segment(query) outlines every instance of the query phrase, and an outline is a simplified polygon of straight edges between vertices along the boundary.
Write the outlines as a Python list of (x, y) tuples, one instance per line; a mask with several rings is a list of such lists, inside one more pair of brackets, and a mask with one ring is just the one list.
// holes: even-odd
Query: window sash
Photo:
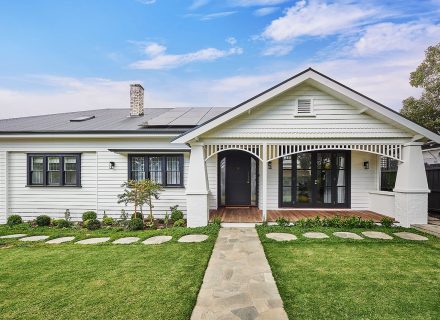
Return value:
[(130, 180), (139, 180), (147, 178), (164, 186), (171, 186), (179, 187), (183, 186), (183, 155), (170, 154), (164, 155), (150, 154), (152, 155), (129, 155), (129, 171), (128, 175)]
[(80, 187), (81, 173), (81, 154), (55, 154), (47, 153), (45, 154), (27, 154), (28, 167), (27, 174), (27, 186), (73, 186)]

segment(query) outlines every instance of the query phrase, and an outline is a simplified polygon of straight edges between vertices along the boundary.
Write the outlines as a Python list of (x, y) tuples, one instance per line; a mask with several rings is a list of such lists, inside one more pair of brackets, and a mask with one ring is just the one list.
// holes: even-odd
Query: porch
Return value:
[[(318, 216), (321, 218), (330, 218), (338, 216), (345, 218), (354, 217), (359, 217), (364, 220), (372, 220), (375, 222), (380, 222), (383, 217), (389, 217), (385, 215), (376, 213), (372, 211), (366, 210), (336, 209), (329, 210), (317, 209), (291, 209), (287, 210), (267, 210), (267, 222), (275, 222), (278, 218), (283, 217), (293, 222), (303, 219), (310, 218), (314, 218)], [(260, 223), (263, 221), (262, 216), (262, 210), (255, 207), (223, 207), (221, 208), (209, 210), (209, 220), (211, 223), (215, 217), (220, 217), (224, 223)]]

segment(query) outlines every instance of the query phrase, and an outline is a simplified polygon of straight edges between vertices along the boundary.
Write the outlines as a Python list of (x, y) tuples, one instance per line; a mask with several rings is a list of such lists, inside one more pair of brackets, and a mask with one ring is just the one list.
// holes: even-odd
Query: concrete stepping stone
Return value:
[(72, 241), (76, 238), (73, 236), (69, 236), (71, 237), (62, 237), (53, 239), (46, 242), (48, 244), (59, 244)]
[(394, 235), (400, 238), (408, 240), (419, 241), (424, 241), (429, 240), (428, 238), (414, 233), (408, 232), (397, 232), (399, 233), (394, 233)]
[(27, 236), (27, 234), (12, 234), (10, 235), (0, 236), (0, 239), (8, 239), (21, 238)]
[(116, 240), (111, 243), (116, 244), (129, 244), (137, 242), (141, 239), (137, 237), (125, 237)]
[(349, 239), (354, 239), (359, 240), (363, 239), (362, 237), (357, 234), (350, 232), (334, 232), (333, 235), (340, 238)]
[(45, 236), (43, 235), (41, 236), (32, 236), (21, 238), (20, 237), (19, 241), (29, 242), (33, 242), (45, 240), (49, 238), (49, 236)]
[(100, 237), (98, 238), (91, 238), (83, 240), (76, 242), (76, 244), (97, 244), (106, 242), (110, 240), (110, 237)]
[(177, 242), (186, 243), (202, 242), (209, 238), (208, 237), (207, 235), (199, 234), (194, 234), (192, 235), (188, 235), (184, 236), (177, 240), (179, 241)]
[(142, 242), (143, 244), (148, 245), (161, 244), (170, 241), (172, 238), (172, 236), (153, 236), (155, 237), (151, 237)]
[(383, 232), (369, 231), (365, 231), (361, 233), (368, 238), (379, 239), (390, 240), (394, 238)]
[(321, 232), (307, 232), (303, 234), (304, 237), (314, 239), (323, 239), (328, 238), (330, 237), (326, 234)]
[(265, 235), (267, 236), (265, 237), (278, 241), (290, 241), (295, 240), (298, 238), (294, 235), (289, 233), (269, 233)]

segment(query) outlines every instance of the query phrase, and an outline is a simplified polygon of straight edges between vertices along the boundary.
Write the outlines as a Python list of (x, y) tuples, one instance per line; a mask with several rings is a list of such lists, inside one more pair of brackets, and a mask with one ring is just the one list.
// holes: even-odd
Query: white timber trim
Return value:
[[(366, 152), (391, 158), (402, 162), (402, 144), (368, 143), (334, 143), (286, 144), (275, 144), (264, 142), (261, 144), (227, 143), (220, 144), (205, 144), (205, 161), (214, 155), (223, 151), (230, 150), (240, 150), (252, 154), (264, 163), (270, 161), (289, 155), (305, 152), (323, 150), (346, 150)], [(266, 160), (263, 156), (266, 151)]]

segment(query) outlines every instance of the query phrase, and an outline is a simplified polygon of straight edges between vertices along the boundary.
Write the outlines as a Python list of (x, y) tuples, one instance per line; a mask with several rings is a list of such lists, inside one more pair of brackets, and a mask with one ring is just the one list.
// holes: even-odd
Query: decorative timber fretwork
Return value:
[(263, 150), (266, 145), (267, 157), (267, 161), (271, 161), (286, 156), (304, 152), (324, 150), (347, 150), (367, 152), (380, 155), (400, 161), (402, 161), (402, 145), (398, 144), (362, 143), (358, 144), (352, 143), (339, 144), (333, 143), (315, 143), (311, 144), (209, 144), (205, 145), (205, 151), (206, 153), (205, 160), (220, 152), (228, 150), (241, 150), (252, 154), (262, 161), (263, 161)]

